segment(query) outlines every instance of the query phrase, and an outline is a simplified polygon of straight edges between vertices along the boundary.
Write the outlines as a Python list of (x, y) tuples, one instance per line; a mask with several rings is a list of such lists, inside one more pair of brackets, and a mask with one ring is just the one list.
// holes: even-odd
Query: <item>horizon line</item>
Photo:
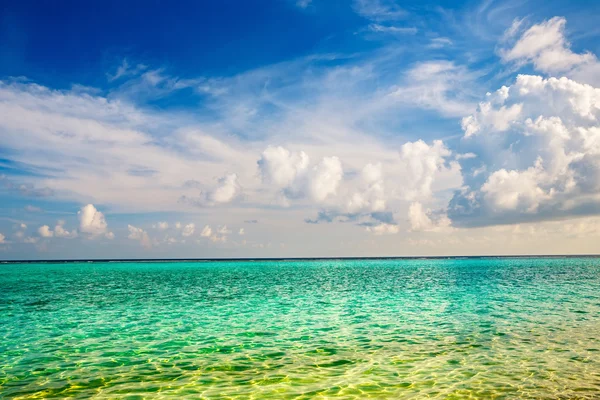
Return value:
[(441, 259), (475, 259), (498, 258), (600, 258), (600, 254), (556, 254), (558, 255), (546, 254), (512, 255), (489, 255), (457, 255), (435, 256), (389, 256), (331, 257), (250, 257), (228, 258), (131, 258), (113, 259), (109, 258), (103, 259), (99, 258), (87, 259), (46, 259), (0, 260), (0, 264), (10, 264), (55, 263), (83, 263), (136, 262), (240, 262), (263, 261), (307, 261), (330, 260), (394, 260)]

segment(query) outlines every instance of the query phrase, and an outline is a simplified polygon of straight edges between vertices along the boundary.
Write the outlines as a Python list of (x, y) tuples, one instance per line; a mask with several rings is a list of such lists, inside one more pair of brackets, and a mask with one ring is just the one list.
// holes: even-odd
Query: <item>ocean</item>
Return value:
[(285, 398), (494, 399), (600, 399), (600, 258), (507, 258), (284, 260), (261, 261), (8, 263), (0, 265), (0, 398), (162, 398), (251, 399)]

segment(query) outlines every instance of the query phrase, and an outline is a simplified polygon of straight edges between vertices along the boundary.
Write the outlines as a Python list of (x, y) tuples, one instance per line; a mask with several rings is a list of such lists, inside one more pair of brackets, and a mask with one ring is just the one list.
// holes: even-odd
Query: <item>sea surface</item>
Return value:
[(600, 399), (600, 258), (469, 258), (463, 259), (335, 260), (215, 262), (148, 262), (0, 264), (0, 398), (126, 398), (285, 399), (290, 398), (487, 399)]

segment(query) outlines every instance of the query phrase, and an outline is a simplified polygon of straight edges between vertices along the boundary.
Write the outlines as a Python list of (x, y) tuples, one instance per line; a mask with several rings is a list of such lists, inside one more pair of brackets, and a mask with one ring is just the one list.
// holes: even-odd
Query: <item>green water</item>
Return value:
[(600, 258), (511, 259), (290, 261), (175, 263), (0, 264), (0, 398), (159, 398), (163, 397), (192, 398), (448, 398), (533, 398), (537, 399), (600, 398)]

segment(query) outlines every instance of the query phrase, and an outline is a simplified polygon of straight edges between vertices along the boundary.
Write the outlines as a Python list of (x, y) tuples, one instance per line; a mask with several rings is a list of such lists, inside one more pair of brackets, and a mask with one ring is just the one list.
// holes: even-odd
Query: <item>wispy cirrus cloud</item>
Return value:
[(107, 78), (109, 82), (112, 82), (124, 78), (128, 77), (135, 76), (146, 70), (149, 67), (143, 64), (130, 65), (128, 59), (123, 59), (121, 64), (117, 68), (114, 74), (107, 73)]
[(407, 11), (402, 8), (395, 0), (354, 0), (353, 7), (356, 13), (370, 20), (377, 21), (392, 21), (406, 18), (409, 15)]

